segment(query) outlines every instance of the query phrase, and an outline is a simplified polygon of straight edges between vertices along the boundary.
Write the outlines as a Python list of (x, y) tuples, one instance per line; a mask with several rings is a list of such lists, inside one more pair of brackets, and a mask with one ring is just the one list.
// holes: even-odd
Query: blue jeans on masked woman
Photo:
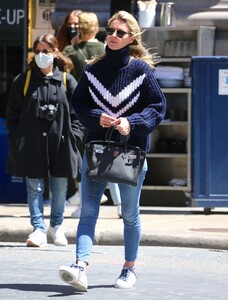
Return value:
[[(40, 178), (41, 179), (26, 178), (27, 194), (28, 203), (30, 214), (30, 221), (32, 226), (34, 227), (34, 231), (39, 228), (44, 232), (46, 232), (46, 226), (44, 222), (44, 207), (43, 203), (44, 185), (44, 179)], [(51, 228), (62, 224), (64, 217), (64, 211), (66, 199), (68, 179), (66, 178), (50, 177), (50, 188), (52, 196), (51, 199), (51, 207), (50, 222)]]

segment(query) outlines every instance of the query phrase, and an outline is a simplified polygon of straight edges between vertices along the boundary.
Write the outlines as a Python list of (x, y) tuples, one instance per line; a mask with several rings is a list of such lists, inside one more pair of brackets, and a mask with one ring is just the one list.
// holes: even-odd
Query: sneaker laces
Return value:
[(119, 277), (121, 280), (127, 281), (131, 273), (133, 273), (136, 277), (134, 270), (131, 268), (124, 268), (124, 270), (123, 268)]
[(84, 271), (84, 268), (81, 266), (79, 266), (75, 264), (71, 264), (71, 266), (69, 267), (73, 268), (77, 269), (77, 268), (81, 270), (79, 271)]

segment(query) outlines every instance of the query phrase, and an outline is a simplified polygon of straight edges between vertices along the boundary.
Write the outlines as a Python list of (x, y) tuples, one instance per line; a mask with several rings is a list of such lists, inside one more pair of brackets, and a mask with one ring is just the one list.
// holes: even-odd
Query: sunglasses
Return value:
[(36, 55), (40, 53), (48, 54), (52, 52), (49, 50), (43, 49), (45, 50), (40, 51), (42, 50), (34, 50), (34, 52)]
[(110, 27), (106, 27), (106, 34), (108, 35), (112, 35), (116, 32), (117, 37), (122, 38), (127, 34), (132, 35), (132, 33), (123, 31), (124, 30), (119, 30), (121, 29), (117, 30), (115, 29)]

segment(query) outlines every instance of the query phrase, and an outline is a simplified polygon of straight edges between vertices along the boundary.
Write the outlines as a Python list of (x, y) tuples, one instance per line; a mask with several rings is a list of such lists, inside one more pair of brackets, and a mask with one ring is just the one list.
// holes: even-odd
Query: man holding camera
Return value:
[(73, 66), (71, 60), (58, 51), (58, 42), (52, 34), (46, 34), (39, 37), (34, 41), (33, 48), (34, 53), (28, 65), (28, 70), (18, 75), (14, 80), (9, 97), (6, 120), (9, 138), (9, 153), (7, 165), (7, 171), (14, 176), (26, 177), (27, 197), (30, 214), (30, 220), (34, 230), (29, 236), (26, 242), (28, 246), (39, 247), (47, 244), (47, 234), (43, 211), (43, 195), (45, 187), (45, 179), (49, 184), (51, 195), (51, 209), (49, 234), (55, 245), (65, 246), (67, 242), (62, 225), (66, 199), (68, 178), (76, 178), (80, 167), (80, 155), (78, 147), (82, 140), (84, 132), (70, 104), (70, 98), (77, 84), (73, 76), (67, 73)]

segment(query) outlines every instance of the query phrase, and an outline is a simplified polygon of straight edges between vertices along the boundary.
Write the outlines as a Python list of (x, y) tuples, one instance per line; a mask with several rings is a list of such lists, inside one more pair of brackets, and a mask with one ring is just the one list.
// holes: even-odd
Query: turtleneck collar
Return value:
[(105, 63), (110, 66), (114, 68), (121, 68), (125, 66), (129, 63), (130, 57), (129, 50), (129, 46), (127, 46), (118, 50), (111, 50), (107, 45), (105, 51), (106, 49)]

